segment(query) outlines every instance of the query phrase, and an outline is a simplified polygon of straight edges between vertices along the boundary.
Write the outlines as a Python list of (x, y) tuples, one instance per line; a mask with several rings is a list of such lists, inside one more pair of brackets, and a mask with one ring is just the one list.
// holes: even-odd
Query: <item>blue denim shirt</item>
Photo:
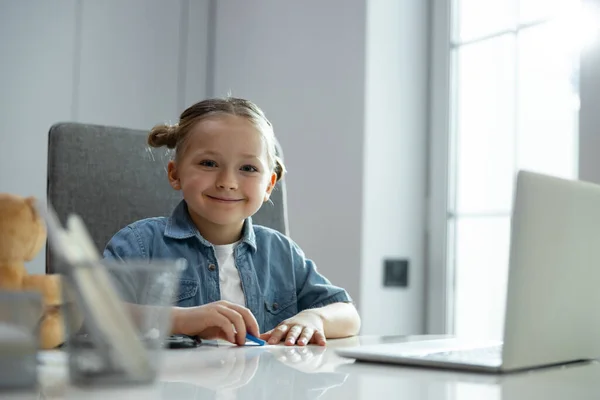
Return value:
[[(337, 302), (351, 302), (351, 298), (344, 289), (334, 286), (318, 272), (314, 262), (306, 258), (299, 246), (286, 236), (270, 228), (252, 224), (251, 217), (244, 222), (242, 237), (234, 252), (235, 264), (239, 272), (246, 305), (254, 315), (262, 333), (270, 330), (286, 319), (305, 309), (316, 308)], [(107, 260), (145, 259), (170, 259), (185, 258), (187, 266), (181, 276), (177, 304), (182, 307), (197, 306), (220, 300), (219, 268), (213, 245), (201, 236), (189, 215), (186, 202), (182, 201), (175, 209), (170, 218), (158, 217), (141, 220), (131, 224), (116, 233), (106, 246), (103, 256)]]

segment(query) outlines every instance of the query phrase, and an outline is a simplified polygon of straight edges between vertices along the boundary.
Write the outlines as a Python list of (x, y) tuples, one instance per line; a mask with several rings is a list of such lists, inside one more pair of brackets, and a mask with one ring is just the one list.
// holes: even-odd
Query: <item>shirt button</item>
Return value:
[(213, 264), (209, 264), (208, 268), (210, 271), (214, 271), (216, 270), (216, 266)]
[(279, 307), (278, 303), (273, 303), (272, 306), (273, 310), (277, 310)]

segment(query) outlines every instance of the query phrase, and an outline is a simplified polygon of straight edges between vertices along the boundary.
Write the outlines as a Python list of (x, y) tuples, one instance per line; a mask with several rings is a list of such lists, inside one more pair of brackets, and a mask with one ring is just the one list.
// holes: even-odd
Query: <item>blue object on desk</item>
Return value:
[(259, 346), (263, 346), (267, 343), (265, 341), (254, 336), (248, 333), (246, 333), (246, 339), (255, 343), (259, 345)]

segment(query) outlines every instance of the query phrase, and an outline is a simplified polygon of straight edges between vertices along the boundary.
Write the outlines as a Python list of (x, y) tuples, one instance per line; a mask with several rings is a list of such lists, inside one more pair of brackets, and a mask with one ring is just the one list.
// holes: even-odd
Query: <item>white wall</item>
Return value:
[[(584, 180), (594, 182), (600, 184), (600, 114), (599, 110), (600, 100), (600, 37), (596, 37), (591, 46), (583, 52), (581, 58), (580, 91), (580, 99), (581, 105), (579, 119), (580, 138), (579, 149), (579, 177)], [(597, 17), (600, 17), (600, 0), (585, 0), (591, 5), (595, 6), (598, 11)], [(600, 36), (600, 29), (595, 32)], [(600, 22), (595, 26), (600, 26)]]
[[(382, 312), (364, 312), (362, 316), (364, 325), (363, 333), (424, 333), (424, 280), (425, 274), (424, 251), (427, 167), (426, 155), (427, 151), (428, 23), (428, 3), (420, 0), (373, 0), (367, 2), (366, 102), (365, 117), (362, 253), (361, 308), (365, 310), (383, 309)], [(409, 273), (409, 285), (406, 289), (382, 288), (383, 276), (383, 259), (389, 257), (408, 258), (410, 262)]]
[[(287, 179), (291, 235), (333, 282), (346, 288), (357, 302), (363, 317), (363, 333), (414, 333), (423, 331), (424, 223), (425, 208), (428, 17), (428, 3), (421, 0), (353, 1), (343, 0), (288, 2), (273, 0), (257, 0), (250, 2), (217, 2), (213, 93), (220, 96), (228, 93), (253, 99), (265, 109), (283, 146), (289, 171)], [(383, 258), (388, 257), (408, 257), (411, 262), (409, 289), (383, 289)]]
[[(57, 2), (0, 0), (0, 55), (1, 59), (0, 88), (0, 192), (9, 192), (25, 195), (34, 195), (41, 199), (45, 197), (46, 180), (45, 169), (47, 157), (47, 134), (49, 126), (55, 121), (70, 119), (72, 115), (72, 104), (74, 60), (74, 34), (76, 27), (76, 0), (65, 0)], [(41, 256), (35, 269), (42, 271)]]
[[(175, 120), (186, 106), (206, 96), (229, 94), (251, 98), (265, 109), (283, 146), (289, 173), (287, 179), (291, 234), (330, 280), (348, 289), (363, 313), (363, 333), (417, 333), (423, 330), (423, 242), (426, 140), (427, 2), (420, 0), (343, 0), (284, 2), (277, 0), (230, 1), (186, 0), (167, 2), (160, 0), (59, 0), (50, 5), (44, 0), (0, 0), (0, 54), (4, 55), (0, 84), (0, 190), (45, 198), (47, 131), (53, 122), (69, 120), (146, 129), (163, 120)], [(411, 259), (409, 289), (383, 289), (382, 259), (397, 256)], [(43, 272), (43, 254), (28, 266), (32, 272)]]
[[(148, 129), (155, 124), (165, 120), (176, 120), (183, 107), (192, 101), (205, 96), (207, 10), (209, 1), (115, 0), (63, 0), (50, 2), (43, 0), (0, 0), (0, 53), (3, 57), (0, 76), (0, 191), (46, 199), (47, 131), (53, 123), (68, 120)], [(30, 272), (39, 273), (45, 270), (44, 251), (28, 266)]]
[(252, 99), (263, 108), (272, 122), (283, 149), (288, 172), (287, 178), (290, 231), (292, 237), (316, 263), (322, 273), (335, 283), (346, 288), (354, 299), (360, 302), (359, 280), (361, 264), (361, 232), (363, 161), (365, 22), (365, 1), (352, 0), (306, 0), (302, 1), (254, 0), (250, 2), (217, 1), (214, 70), (214, 94), (220, 96), (231, 94)]

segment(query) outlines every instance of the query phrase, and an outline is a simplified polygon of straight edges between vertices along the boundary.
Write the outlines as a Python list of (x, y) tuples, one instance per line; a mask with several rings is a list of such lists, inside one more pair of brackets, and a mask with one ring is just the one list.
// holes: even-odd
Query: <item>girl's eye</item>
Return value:
[(215, 162), (211, 160), (204, 160), (200, 162), (199, 165), (207, 167), (216, 167), (216, 162)]
[(240, 168), (240, 169), (245, 172), (258, 172), (258, 169), (255, 167), (251, 165), (245, 165)]

